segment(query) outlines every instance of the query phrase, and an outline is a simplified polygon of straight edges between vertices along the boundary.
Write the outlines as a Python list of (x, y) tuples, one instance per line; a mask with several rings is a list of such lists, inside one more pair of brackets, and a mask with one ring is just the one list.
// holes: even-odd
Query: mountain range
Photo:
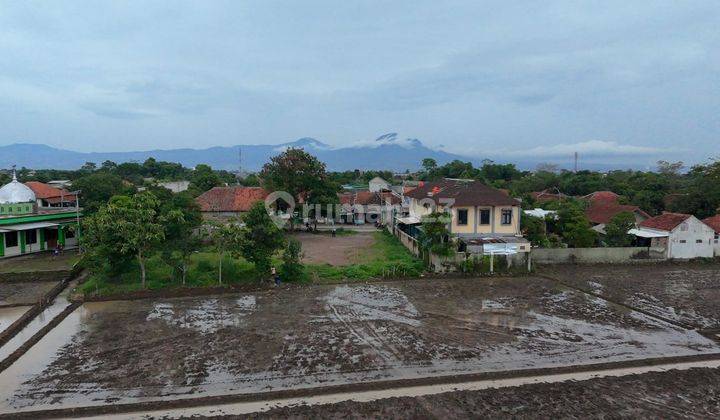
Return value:
[(64, 150), (41, 144), (18, 143), (0, 147), (0, 168), (7, 168), (13, 165), (36, 169), (77, 169), (86, 162), (93, 162), (99, 165), (107, 159), (117, 163), (130, 162), (142, 162), (150, 157), (163, 161), (178, 162), (190, 168), (202, 163), (210, 165), (216, 169), (256, 171), (273, 156), (290, 147), (301, 148), (316, 156), (327, 165), (328, 170), (338, 171), (359, 169), (390, 170), (401, 171), (418, 169), (423, 158), (434, 158), (441, 164), (457, 159), (478, 163), (479, 159), (466, 157), (429, 148), (416, 139), (400, 139), (395, 132), (378, 137), (375, 141), (346, 147), (334, 147), (312, 138), (302, 138), (295, 141), (274, 145), (241, 145), (225, 147), (213, 147), (202, 149), (180, 149), (121, 152), (95, 152), (89, 153)]
[[(331, 146), (313, 138), (301, 138), (295, 141), (273, 145), (241, 145), (200, 149), (183, 148), (179, 149), (120, 152), (80, 152), (61, 149), (42, 144), (17, 143), (0, 147), (0, 168), (8, 168), (13, 165), (36, 169), (77, 169), (87, 162), (93, 162), (99, 165), (107, 159), (116, 163), (131, 162), (142, 162), (151, 157), (161, 161), (178, 162), (187, 167), (193, 167), (199, 164), (207, 164), (216, 169), (252, 171), (257, 171), (273, 156), (290, 147), (301, 147), (327, 164), (327, 170), (338, 171), (359, 169), (368, 170), (391, 170), (399, 172), (417, 170), (424, 158), (434, 158), (440, 165), (457, 159), (477, 165), (481, 164), (482, 158), (463, 156), (427, 147), (419, 139), (399, 137), (397, 133), (387, 133), (370, 142), (354, 144), (346, 147)], [(626, 168), (628, 165), (598, 164), (584, 164), (582, 168), (599, 170)], [(534, 169), (540, 161), (512, 161), (521, 169)], [(570, 165), (565, 161), (560, 166), (570, 169)]]

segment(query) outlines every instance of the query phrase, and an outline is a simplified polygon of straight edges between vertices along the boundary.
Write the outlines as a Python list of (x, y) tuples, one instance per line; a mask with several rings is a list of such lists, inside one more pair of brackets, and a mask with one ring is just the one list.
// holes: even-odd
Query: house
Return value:
[(665, 249), (666, 258), (673, 259), (684, 259), (713, 257), (715, 230), (692, 215), (676, 213), (664, 213), (658, 216), (650, 218), (641, 222), (637, 229), (632, 229), (629, 233), (648, 240), (651, 247)]
[(401, 198), (394, 193), (389, 191), (380, 191), (376, 192), (368, 191), (349, 192), (339, 193), (338, 196), (341, 207), (339, 216), (342, 222), (356, 224), (378, 221), (384, 224), (391, 222), (392, 212), (392, 206), (399, 206), (401, 203)]
[(589, 203), (585, 211), (587, 218), (593, 225), (593, 229), (601, 234), (605, 234), (605, 225), (611, 221), (613, 217), (624, 212), (628, 212), (634, 214), (636, 225), (651, 217), (650, 215), (637, 206), (631, 205), (624, 205), (619, 203), (620, 196), (610, 191), (598, 191), (584, 197)]
[(391, 187), (390, 183), (379, 177), (375, 177), (369, 181), (369, 191), (372, 192), (388, 191)]
[(174, 193), (178, 193), (183, 192), (188, 190), (191, 181), (182, 180), (184, 181), (176, 181), (160, 182), (156, 185), (167, 189)]
[(268, 196), (269, 192), (262, 188), (258, 187), (248, 187), (232, 186), (230, 187), (215, 187), (196, 198), (196, 201), (200, 207), (203, 218), (207, 220), (226, 221), (234, 217), (238, 217), (250, 210), (253, 204), (259, 201), (263, 201)]
[(711, 227), (715, 232), (713, 243), (714, 247), (714, 254), (716, 257), (720, 256), (720, 213), (718, 215), (704, 219), (703, 222), (707, 225)]
[(35, 181), (30, 181), (23, 184), (32, 190), (36, 197), (37, 206), (42, 208), (45, 207), (76, 207), (76, 195), (62, 188), (59, 188), (49, 184)]
[(542, 191), (536, 192), (531, 192), (530, 195), (535, 202), (561, 201), (561, 200), (571, 198), (571, 197), (560, 192), (559, 190), (555, 189), (555, 191), (548, 189)]
[[(435, 210), (450, 213), (451, 219), (448, 228), (451, 235), (466, 242), (473, 241), (478, 244), (490, 241), (496, 244), (506, 238), (508, 243), (516, 243), (521, 236), (520, 225), (521, 210), (519, 201), (494, 188), (488, 186), (478, 181), (446, 179), (442, 181), (421, 183), (418, 187), (406, 193), (405, 197), (410, 199), (408, 215), (398, 219), (400, 230), (413, 233), (417, 231), (417, 226), (410, 230), (410, 226), (420, 224), (423, 216), (429, 215)], [(530, 251), (526, 240), (522, 239), (521, 251)]]
[(81, 209), (77, 208), (51, 207), (41, 207), (33, 189), (17, 180), (14, 170), (13, 177), (10, 183), (0, 187), (0, 258), (26, 254), (48, 250), (61, 246), (66, 249), (76, 247), (78, 243), (79, 229), (78, 223), (81, 216)]

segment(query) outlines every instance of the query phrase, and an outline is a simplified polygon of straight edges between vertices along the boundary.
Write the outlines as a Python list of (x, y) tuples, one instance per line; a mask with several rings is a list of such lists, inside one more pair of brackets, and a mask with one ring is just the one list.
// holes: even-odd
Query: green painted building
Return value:
[(67, 249), (77, 247), (80, 232), (78, 221), (81, 216), (80, 209), (66, 208), (39, 208), (34, 192), (28, 187), (18, 181), (14, 172), (10, 183), (0, 187), (0, 258), (50, 250), (60, 247)]

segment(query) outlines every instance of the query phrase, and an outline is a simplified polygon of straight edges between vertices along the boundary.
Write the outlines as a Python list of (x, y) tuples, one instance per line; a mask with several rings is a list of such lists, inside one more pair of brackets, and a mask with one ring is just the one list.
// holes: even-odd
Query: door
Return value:
[(47, 249), (52, 250), (53, 250), (57, 247), (58, 235), (58, 230), (57, 228), (51, 229), (53, 228), (46, 228), (44, 233), (46, 242), (47, 242)]

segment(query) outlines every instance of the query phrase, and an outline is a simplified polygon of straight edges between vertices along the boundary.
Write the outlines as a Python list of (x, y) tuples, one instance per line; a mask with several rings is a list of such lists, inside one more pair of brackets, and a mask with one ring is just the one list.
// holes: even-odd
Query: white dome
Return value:
[(11, 182), (1, 187), (0, 188), (0, 204), (9, 204), (35, 202), (36, 198), (35, 193), (27, 186), (17, 181), (15, 174), (13, 174), (13, 178)]

